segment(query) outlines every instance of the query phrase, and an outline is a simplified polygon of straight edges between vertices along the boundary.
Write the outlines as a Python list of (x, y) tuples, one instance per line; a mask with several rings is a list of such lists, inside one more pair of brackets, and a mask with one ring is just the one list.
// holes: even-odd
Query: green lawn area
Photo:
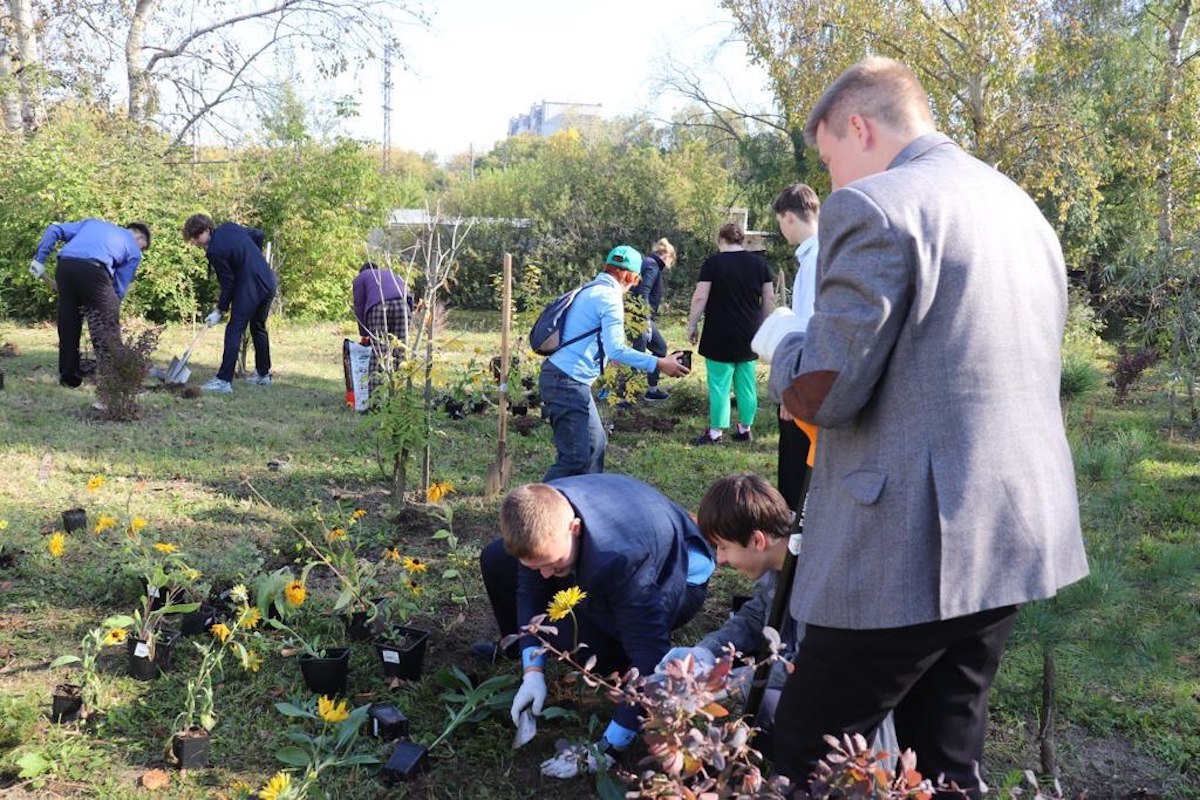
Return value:
[[(432, 742), (448, 723), (436, 670), (457, 663), (477, 681), (516, 669), (478, 667), (466, 653), (471, 640), (495, 635), (476, 562), (479, 548), (496, 534), (495, 500), (483, 498), (487, 468), (496, 458), (495, 410), (453, 421), (439, 411), (432, 434), (431, 477), (454, 487), (440, 506), (414, 491), (403, 505), (390, 495), (359, 416), (345, 408), (340, 340), (354, 331), (348, 324), (271, 321), (275, 385), (260, 388), (237, 381), (232, 396), (192, 397), (155, 388), (143, 399), (141, 419), (128, 423), (103, 422), (91, 409), (92, 391), (58, 386), (54, 327), (0, 323), (0, 342), (15, 345), (16, 355), (0, 358), (6, 385), (0, 396), (0, 519), (7, 523), (0, 536), (0, 794), (16, 797), (131, 797), (148, 769), (168, 769), (171, 784), (154, 797), (236, 797), (239, 782), (257, 791), (282, 765), (274, 759), (290, 724), (274, 704), (307, 697), (294, 657), (280, 655), (285, 636), (268, 628), (261, 637), (262, 669), (248, 673), (229, 660), (216, 686), (211, 768), (180, 774), (165, 764), (163, 751), (200, 654), (185, 641), (170, 672), (150, 683), (128, 678), (122, 648), (106, 648), (97, 662), (103, 710), (81, 725), (53, 725), (48, 718), (51, 689), (79, 671), (48, 666), (59, 655), (78, 652), (80, 639), (108, 615), (132, 612), (142, 592), (118, 530), (71, 533), (61, 559), (46, 549), (64, 510), (82, 504), (93, 524), (101, 514), (146, 520), (145, 536), (178, 546), (214, 592), (307, 560), (299, 532), (321, 539), (314, 508), (333, 526), (361, 508), (367, 515), (348, 529), (350, 542), (374, 562), (389, 548), (428, 564), (413, 624), (432, 631), (423, 680), (393, 687), (382, 677), (374, 649), (366, 642), (351, 645), (350, 705), (390, 700), (409, 716), (414, 740)], [(1056, 659), (1058, 755), (1065, 789), (1093, 797), (1130, 797), (1139, 786), (1162, 797), (1200, 798), (1200, 453), (1192, 441), (1164, 439), (1165, 404), (1147, 390), (1120, 408), (1105, 388), (1070, 412), (1092, 576), (1054, 601), (1024, 611), (992, 697), (993, 725), (986, 768), (994, 784), (1008, 784), (1017, 770), (1038, 768), (1037, 713), (1042, 697), (1043, 644), (1051, 645)], [(771, 408), (763, 402), (753, 444), (696, 448), (689, 443), (705, 424), (703, 370), (682, 381), (664, 380), (671, 402), (618, 414), (607, 457), (608, 470), (637, 476), (692, 509), (715, 477), (748, 468), (773, 478), (776, 440)], [(433, 750), (431, 773), (393, 796), (487, 798), (592, 796), (591, 783), (541, 778), (537, 764), (554, 752), (555, 738), (587, 736), (589, 723), (607, 719), (606, 700), (553, 680), (552, 701), (577, 711), (578, 718), (545, 722), (532, 743), (514, 753), (508, 715), (464, 725)], [(439, 343), (434, 373), (438, 393), (481, 373), (500, 346), (495, 314), (455, 314)], [(554, 455), (549, 428), (532, 417), (510, 423), (511, 485), (538, 479)], [(330, 613), (336, 585), (327, 570), (317, 568), (297, 625), (327, 638), (340, 636), (341, 623)], [(321, 783), (330, 798), (373, 798), (386, 793), (372, 766), (332, 770)], [(747, 587), (722, 569), (704, 613), (676, 638), (687, 644), (725, 615), (729, 594)], [(194, 387), (211, 377), (221, 352), (219, 330), (203, 338), (192, 361)], [(183, 351), (193, 331), (169, 325), (155, 357), (160, 366)], [(367, 737), (358, 749), (386, 757), (389, 748)], [(666, 330), (672, 346), (684, 340), (677, 325)], [(86, 486), (97, 474), (106, 480), (96, 492)], [(528, 358), (524, 371), (536, 375), (537, 358)], [(18, 777), (32, 763), (38, 775)], [(415, 464), (408, 485), (420, 483)], [(448, 527), (455, 538), (434, 538)]]

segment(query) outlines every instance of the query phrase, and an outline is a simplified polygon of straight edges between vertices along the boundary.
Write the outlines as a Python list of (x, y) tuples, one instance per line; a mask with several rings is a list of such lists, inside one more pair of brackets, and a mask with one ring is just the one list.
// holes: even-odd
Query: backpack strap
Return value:
[[(560, 344), (558, 350), (560, 351), (570, 345), (594, 335), (598, 336), (599, 352), (598, 357), (599, 363), (603, 364), (603, 343), (600, 336), (602, 329), (601, 325), (594, 328), (568, 340)], [(572, 301), (572, 306), (579, 293), (581, 293), (586, 289), (600, 284), (600, 280), (597, 278), (580, 287)], [(563, 327), (565, 328), (565, 319)]]

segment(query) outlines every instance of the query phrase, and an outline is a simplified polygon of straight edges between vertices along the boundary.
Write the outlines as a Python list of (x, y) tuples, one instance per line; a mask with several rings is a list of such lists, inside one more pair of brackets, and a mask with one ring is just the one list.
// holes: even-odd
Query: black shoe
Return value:
[(669, 399), (670, 395), (667, 393), (657, 388), (650, 388), (645, 394), (644, 399), (648, 402), (661, 402)]
[(733, 438), (737, 441), (748, 442), (753, 440), (752, 430), (748, 429), (747, 430), (735, 432)]
[(490, 664), (494, 664), (502, 660), (515, 660), (516, 655), (509, 653), (496, 642), (491, 640), (480, 640), (471, 644), (469, 650), (472, 657)]
[(723, 436), (719, 436), (713, 439), (707, 432), (704, 432), (692, 443), (698, 446), (717, 444), (722, 441)]

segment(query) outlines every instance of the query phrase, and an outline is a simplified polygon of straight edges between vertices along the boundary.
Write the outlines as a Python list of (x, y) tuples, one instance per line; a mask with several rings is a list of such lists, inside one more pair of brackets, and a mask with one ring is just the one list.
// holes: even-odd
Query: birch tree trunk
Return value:
[[(20, 100), (20, 113), (24, 129), (31, 130), (41, 125), (45, 117), (45, 106), (41, 90), (41, 60), (31, 0), (6, 0), (13, 33), (12, 38), (15, 44), (16, 68), (12, 70), (16, 78)], [(5, 104), (5, 115), (7, 120), (8, 108)]]
[(148, 71), (140, 59), (147, 22), (154, 11), (158, 0), (137, 0), (125, 41), (125, 53), (128, 90), (128, 116), (131, 121), (143, 122), (150, 116), (151, 110), (152, 91)]
[(13, 48), (15, 27), (8, 3), (0, 3), (0, 117), (5, 131), (18, 131), (22, 129), (21, 105), (16, 74), (16, 67)]

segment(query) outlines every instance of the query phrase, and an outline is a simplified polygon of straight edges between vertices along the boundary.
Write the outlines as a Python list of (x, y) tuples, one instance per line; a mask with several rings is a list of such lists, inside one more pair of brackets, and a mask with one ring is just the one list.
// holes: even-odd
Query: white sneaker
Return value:
[(245, 380), (248, 384), (264, 386), (268, 386), (272, 384), (272, 379), (270, 374), (264, 375), (259, 375), (257, 372), (251, 375), (246, 377)]
[(232, 393), (232, 383), (215, 377), (200, 387), (203, 392), (227, 394)]

